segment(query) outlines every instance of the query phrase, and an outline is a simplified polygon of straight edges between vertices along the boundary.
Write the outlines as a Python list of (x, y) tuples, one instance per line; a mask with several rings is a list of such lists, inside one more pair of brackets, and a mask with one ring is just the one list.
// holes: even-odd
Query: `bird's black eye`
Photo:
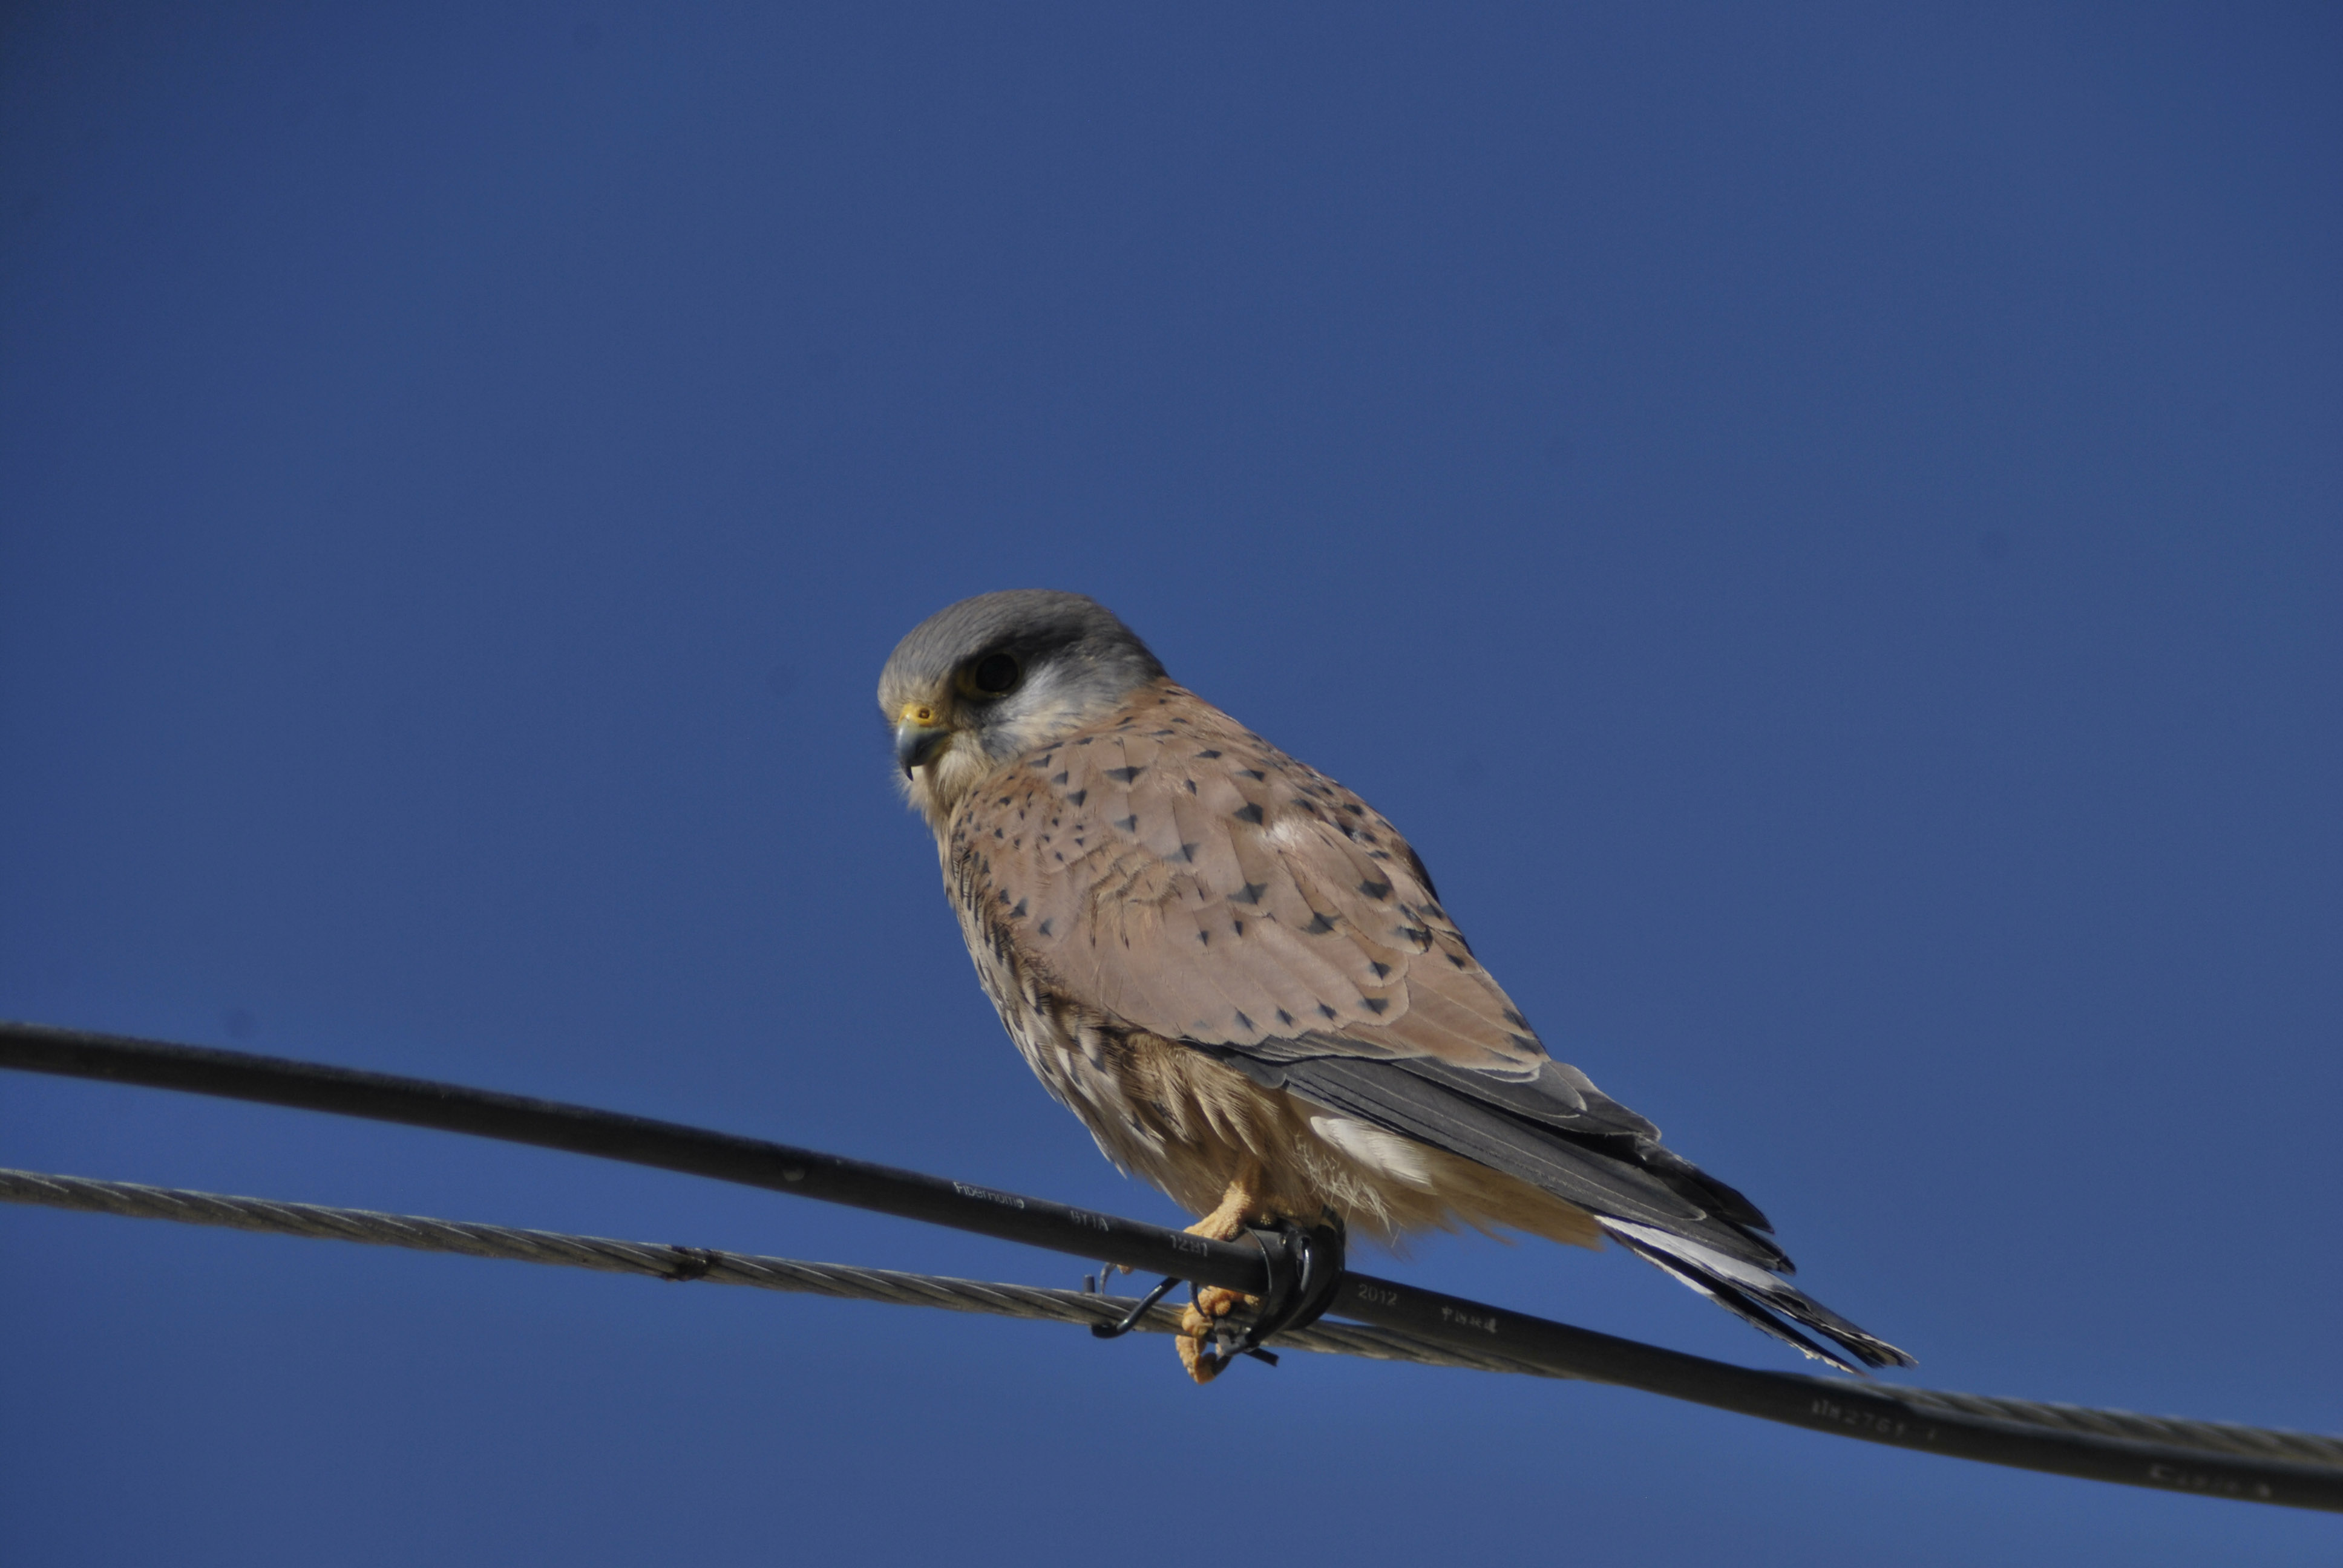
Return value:
[(1015, 689), (1023, 674), (1017, 660), (1006, 653), (994, 653), (984, 658), (975, 665), (970, 678), (971, 687), (977, 694), (990, 697), (1003, 696)]

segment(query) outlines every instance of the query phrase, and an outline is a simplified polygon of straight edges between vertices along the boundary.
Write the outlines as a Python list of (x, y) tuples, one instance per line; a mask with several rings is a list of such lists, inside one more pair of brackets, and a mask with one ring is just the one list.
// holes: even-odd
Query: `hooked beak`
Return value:
[(920, 722), (917, 719), (907, 717), (897, 725), (894, 734), (896, 759), (907, 778), (919, 767), (930, 760), (950, 737), (950, 729), (940, 724)]

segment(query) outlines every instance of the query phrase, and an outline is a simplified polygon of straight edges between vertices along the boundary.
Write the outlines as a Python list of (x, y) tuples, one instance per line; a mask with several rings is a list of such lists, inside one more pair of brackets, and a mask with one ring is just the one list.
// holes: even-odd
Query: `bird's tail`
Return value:
[(1915, 1358), (1837, 1315), (1773, 1273), (1701, 1243), (1651, 1226), (1598, 1215), (1602, 1227), (1632, 1251), (1738, 1315), (1756, 1328), (1841, 1371), (1858, 1373), (1860, 1369), (1800, 1329), (1810, 1330), (1844, 1349), (1847, 1355), (1868, 1367), (1909, 1366)]

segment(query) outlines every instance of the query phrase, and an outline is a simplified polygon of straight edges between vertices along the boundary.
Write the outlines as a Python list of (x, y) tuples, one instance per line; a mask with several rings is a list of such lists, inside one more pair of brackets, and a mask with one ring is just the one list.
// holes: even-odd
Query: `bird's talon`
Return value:
[(1242, 1338), (1235, 1324), (1228, 1321), (1238, 1306), (1258, 1307), (1258, 1299), (1222, 1287), (1203, 1287), (1195, 1292), (1195, 1299), (1183, 1309), (1175, 1345), (1186, 1372), (1200, 1384), (1211, 1382), (1225, 1370)]
[(1227, 1317), (1238, 1305), (1258, 1305), (1256, 1299), (1234, 1291), (1218, 1287), (1207, 1287), (1198, 1290), (1196, 1296), (1196, 1306), (1205, 1315), (1215, 1318)]
[(1194, 1382), (1200, 1385), (1211, 1383), (1225, 1368), (1228, 1363), (1224, 1358), (1209, 1352), (1202, 1339), (1182, 1333), (1174, 1342), (1184, 1368)]

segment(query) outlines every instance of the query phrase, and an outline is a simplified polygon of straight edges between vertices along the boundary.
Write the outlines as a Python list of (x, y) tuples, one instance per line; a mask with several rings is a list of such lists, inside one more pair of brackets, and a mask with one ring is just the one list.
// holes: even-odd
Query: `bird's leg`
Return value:
[(1212, 1212), (1186, 1228), (1186, 1232), (1216, 1241), (1233, 1241), (1248, 1223), (1265, 1217), (1261, 1209), (1261, 1193), (1264, 1174), (1260, 1163), (1247, 1160), (1230, 1179), (1220, 1203)]
[[(1200, 1385), (1212, 1381), (1227, 1364), (1222, 1355), (1206, 1353), (1220, 1321), (1240, 1305), (1255, 1304), (1252, 1297), (1221, 1287), (1200, 1287), (1193, 1302), (1184, 1312), (1175, 1345), (1184, 1368)], [(1186, 1229), (1188, 1233), (1216, 1241), (1233, 1241), (1249, 1223), (1266, 1219), (1261, 1203), (1264, 1172), (1257, 1162), (1246, 1161), (1231, 1178), (1219, 1204), (1212, 1212)]]

